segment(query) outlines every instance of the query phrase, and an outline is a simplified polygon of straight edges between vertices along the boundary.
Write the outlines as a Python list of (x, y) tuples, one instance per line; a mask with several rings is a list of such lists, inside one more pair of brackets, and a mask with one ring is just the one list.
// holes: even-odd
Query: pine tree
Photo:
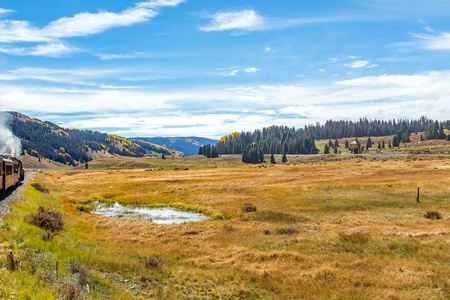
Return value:
[(165, 155), (163, 153), (161, 158), (164, 159), (165, 159)]
[(214, 147), (212, 147), (211, 156), (211, 158), (216, 158), (218, 157), (218, 153), (216, 148)]
[(337, 147), (334, 147), (333, 153), (336, 154), (338, 153)]
[(385, 141), (383, 139), (382, 143), (382, 147), (384, 150), (385, 146)]
[(203, 147), (199, 147), (198, 155), (203, 155)]
[(349, 148), (349, 143), (347, 139), (345, 142), (345, 148), (349, 149), (347, 148)]
[(242, 154), (242, 161), (243, 163), (247, 163), (248, 161), (248, 154), (247, 150), (244, 150)]
[(366, 146), (367, 150), (372, 147), (372, 142), (370, 137), (369, 136)]
[(388, 148), (391, 148), (391, 142), (389, 140)]
[(392, 145), (394, 147), (398, 147), (399, 145), (399, 141), (397, 136), (396, 134), (393, 138)]
[(378, 143), (378, 149), (381, 149), (381, 144), (379, 140)]
[(264, 162), (264, 153), (262, 149), (260, 149), (259, 152), (259, 158), (260, 162)]
[(335, 138), (334, 147), (336, 148), (340, 147), (339, 146), (338, 140), (336, 139)]
[(287, 159), (286, 154), (284, 151), (282, 158), (282, 163), (283, 163), (287, 162)]
[(324, 153), (325, 154), (329, 154), (329, 148), (328, 144), (325, 144)]
[(276, 164), (275, 157), (274, 159), (274, 154), (272, 153), (270, 157), (270, 163), (272, 164)]

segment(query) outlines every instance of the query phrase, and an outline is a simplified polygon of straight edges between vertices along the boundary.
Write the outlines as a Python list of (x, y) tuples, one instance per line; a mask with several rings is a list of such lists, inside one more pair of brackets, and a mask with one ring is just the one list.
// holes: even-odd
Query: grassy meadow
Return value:
[[(450, 299), (450, 156), (368, 157), (344, 155), (329, 157), (288, 157), (288, 163), (249, 165), (242, 164), (239, 156), (226, 156), (214, 159), (199, 157), (159, 159), (110, 158), (91, 162), (89, 170), (48, 171), (36, 174), (33, 180), (48, 189), (50, 193), (43, 193), (30, 186), (26, 188), (22, 200), (14, 203), (0, 225), (0, 299), (150, 299)], [(173, 225), (156, 224), (147, 220), (107, 217), (88, 212), (98, 202), (158, 207), (167, 206), (202, 212), (209, 216), (209, 220)], [(43, 239), (43, 230), (23, 220), (26, 215), (37, 212), (39, 206), (63, 212), (65, 224), (62, 231), (51, 240)], [(423, 217), (427, 211), (438, 211), (443, 219), (434, 220)], [(257, 207), (255, 212), (244, 213), (241, 208), (249, 202)], [(420, 204), (415, 201), (420, 186)]]

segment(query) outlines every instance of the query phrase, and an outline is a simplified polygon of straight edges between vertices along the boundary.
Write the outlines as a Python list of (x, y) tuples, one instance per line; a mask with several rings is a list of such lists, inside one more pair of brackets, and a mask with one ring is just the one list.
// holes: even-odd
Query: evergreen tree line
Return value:
[(372, 136), (376, 137), (380, 136), (395, 135), (398, 131), (405, 132), (426, 132), (430, 130), (432, 126), (442, 126), (444, 128), (450, 129), (450, 119), (442, 122), (434, 121), (423, 116), (416, 120), (401, 119), (397, 120), (370, 120), (366, 118), (361, 118), (357, 121), (339, 121), (329, 120), (323, 125), (318, 124), (305, 126), (305, 131), (316, 139), (333, 139), (357, 137)]
[(201, 155), (202, 155), (208, 158), (215, 158), (219, 156), (219, 154), (216, 148), (216, 147), (213, 146), (209, 144), (206, 145), (202, 146), (200, 146), (198, 154)]
[(314, 138), (310, 135), (306, 134), (303, 129), (296, 130), (296, 129), (283, 126), (271, 126), (273, 127), (265, 128), (251, 132), (235, 133), (231, 135), (223, 137), (215, 146), (220, 154), (242, 154), (250, 145), (258, 151), (268, 154), (280, 154), (284, 153), (289, 154), (315, 154), (319, 152), (315, 145)]
[(450, 129), (449, 125), (450, 125), (448, 121), (439, 123), (440, 122), (436, 121), (430, 126), (429, 125), (429, 129), (427, 133), (427, 139), (445, 139), (450, 140), (450, 134), (446, 135), (444, 131), (444, 127), (448, 129)]
[(9, 113), (13, 116), (11, 124), (11, 130), (21, 141), (23, 150), (29, 154), (41, 158), (48, 159), (65, 164), (74, 165), (81, 163), (85, 163), (92, 160), (91, 155), (92, 151), (101, 151), (126, 156), (141, 157), (149, 153), (148, 151), (162, 152), (166, 154), (171, 154), (163, 149), (158, 149), (153, 145), (142, 141), (142, 145), (124, 138), (116, 137), (95, 131), (86, 130), (66, 129), (52, 123), (44, 123), (37, 120), (26, 120), (24, 116), (17, 113)]

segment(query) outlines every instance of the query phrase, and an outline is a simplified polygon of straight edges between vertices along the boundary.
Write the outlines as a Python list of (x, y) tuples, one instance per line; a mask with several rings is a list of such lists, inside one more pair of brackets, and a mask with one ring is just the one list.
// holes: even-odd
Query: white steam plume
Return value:
[(10, 116), (4, 112), (0, 112), (0, 153), (6, 154), (10, 155), (14, 157), (19, 157), (21, 154), (21, 143), (19, 138), (15, 136), (10, 129), (9, 124)]

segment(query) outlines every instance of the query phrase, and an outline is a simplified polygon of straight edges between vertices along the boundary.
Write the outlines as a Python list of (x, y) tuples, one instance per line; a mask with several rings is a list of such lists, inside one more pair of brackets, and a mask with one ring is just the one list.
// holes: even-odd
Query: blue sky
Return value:
[(275, 1), (271, 0), (225, 1), (175, 0), (115, 1), (86, 0), (68, 1), (44, 0), (40, 1), (4, 0), (0, 5), (0, 110), (14, 110), (67, 127), (105, 131), (125, 136), (202, 136), (216, 138), (235, 131), (252, 130), (275, 124), (299, 127), (330, 119), (389, 118), (417, 118), (423, 115), (440, 120), (450, 117), (450, 0), (411, 0)]

